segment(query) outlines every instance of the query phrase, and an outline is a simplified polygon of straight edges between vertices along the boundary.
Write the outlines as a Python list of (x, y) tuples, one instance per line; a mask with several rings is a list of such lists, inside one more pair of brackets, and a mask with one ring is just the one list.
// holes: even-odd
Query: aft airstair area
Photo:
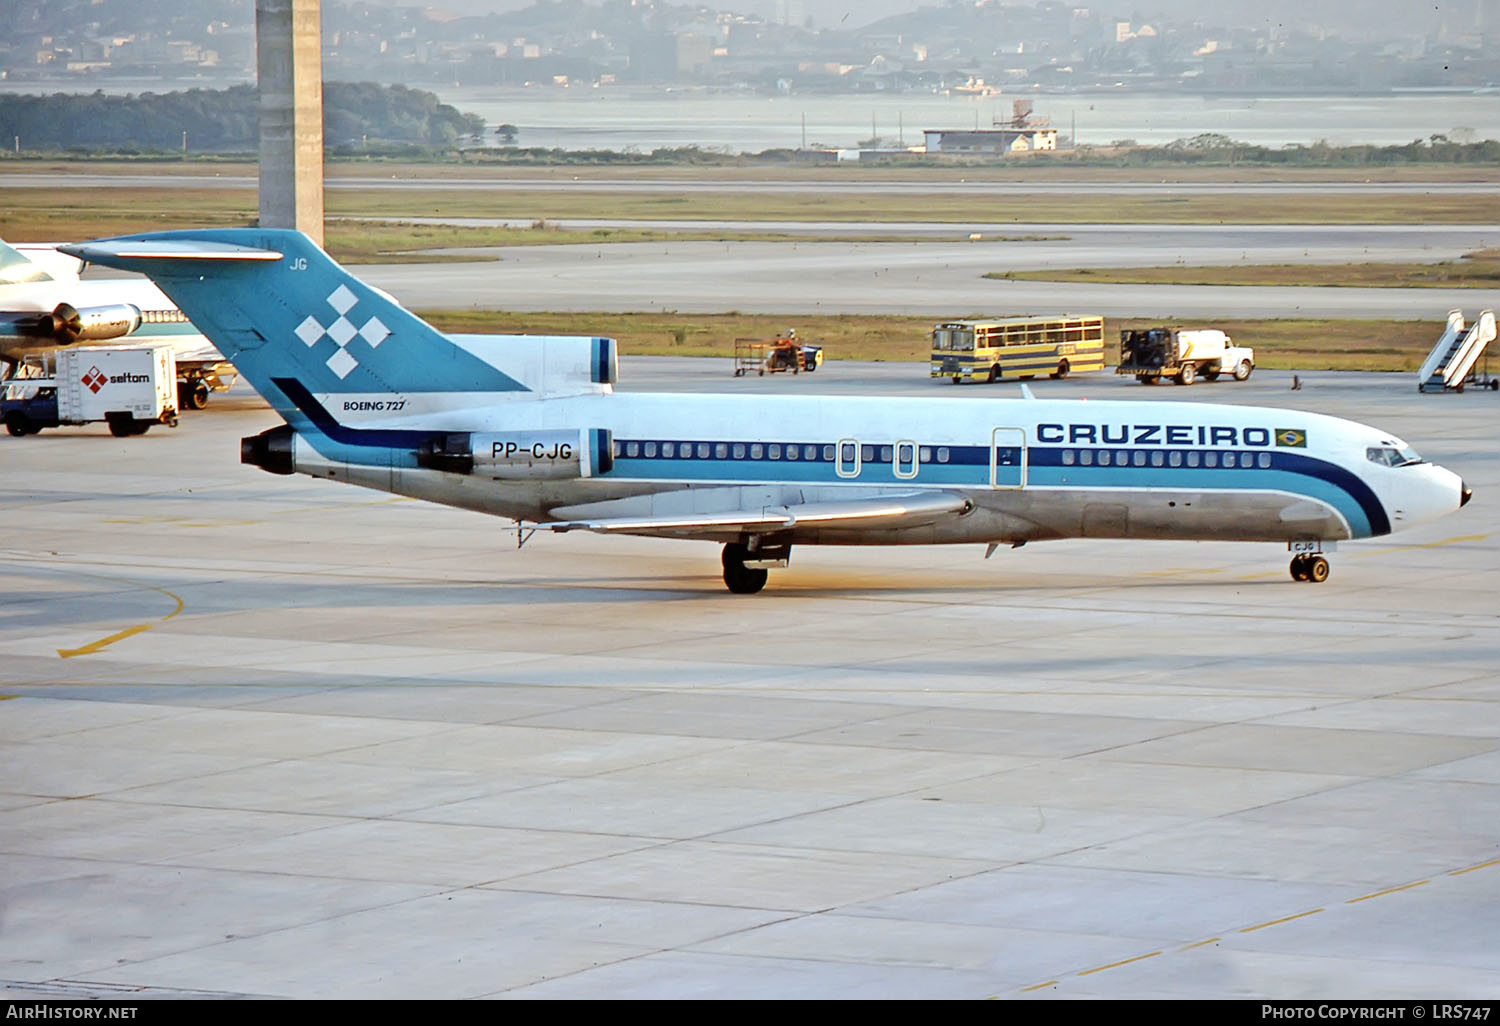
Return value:
[[(1473, 375), (1474, 367), (1490, 342), (1494, 340), (1497, 332), (1494, 311), (1485, 310), (1476, 322), (1466, 330), (1463, 315), (1458, 309), (1449, 312), (1446, 329), (1418, 372), (1418, 388), (1420, 392), (1454, 390), (1461, 391)], [(1496, 383), (1492, 381), (1489, 386), (1493, 389)]]

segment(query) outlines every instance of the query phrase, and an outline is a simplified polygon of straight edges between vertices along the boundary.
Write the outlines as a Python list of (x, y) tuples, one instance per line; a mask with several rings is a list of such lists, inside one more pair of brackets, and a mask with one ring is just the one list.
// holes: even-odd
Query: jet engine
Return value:
[(54, 338), (61, 344), (68, 345), (83, 341), (95, 341), (111, 339), (131, 334), (141, 326), (142, 314), (138, 308), (128, 303), (79, 309), (65, 302), (59, 304), (51, 314), (43, 314), (39, 320), (42, 332)]
[(429, 469), (485, 476), (500, 480), (540, 480), (590, 477), (609, 472), (613, 464), (613, 446), (611, 432), (605, 429), (578, 429), (452, 434), (441, 436), (425, 444), (417, 453), (417, 465)]

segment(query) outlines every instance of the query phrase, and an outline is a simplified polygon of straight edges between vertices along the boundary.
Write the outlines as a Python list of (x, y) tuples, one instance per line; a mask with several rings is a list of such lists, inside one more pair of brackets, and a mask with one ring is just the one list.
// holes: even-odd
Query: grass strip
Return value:
[(1073, 268), (988, 272), (984, 278), (1065, 282), (1086, 282), (1160, 285), (1374, 287), (1407, 288), (1500, 288), (1500, 249), (1486, 249), (1463, 255), (1460, 259), (1425, 263), (1379, 263), (1236, 265), (1217, 266), (1183, 265), (1125, 268)]

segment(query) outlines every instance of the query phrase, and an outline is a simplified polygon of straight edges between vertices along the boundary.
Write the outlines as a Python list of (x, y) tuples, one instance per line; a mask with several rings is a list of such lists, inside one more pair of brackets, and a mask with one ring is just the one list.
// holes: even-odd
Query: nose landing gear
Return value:
[(1290, 573), (1293, 580), (1321, 583), (1327, 580), (1331, 571), (1330, 565), (1327, 559), (1321, 555), (1313, 554), (1301, 554), (1292, 558), (1290, 565)]

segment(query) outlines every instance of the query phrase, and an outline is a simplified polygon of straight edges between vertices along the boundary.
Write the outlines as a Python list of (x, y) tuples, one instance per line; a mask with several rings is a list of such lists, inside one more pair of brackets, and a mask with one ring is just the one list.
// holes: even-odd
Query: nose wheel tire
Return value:
[(1330, 565), (1326, 558), (1320, 555), (1294, 557), (1290, 565), (1290, 574), (1294, 580), (1321, 583), (1327, 580), (1331, 571)]

